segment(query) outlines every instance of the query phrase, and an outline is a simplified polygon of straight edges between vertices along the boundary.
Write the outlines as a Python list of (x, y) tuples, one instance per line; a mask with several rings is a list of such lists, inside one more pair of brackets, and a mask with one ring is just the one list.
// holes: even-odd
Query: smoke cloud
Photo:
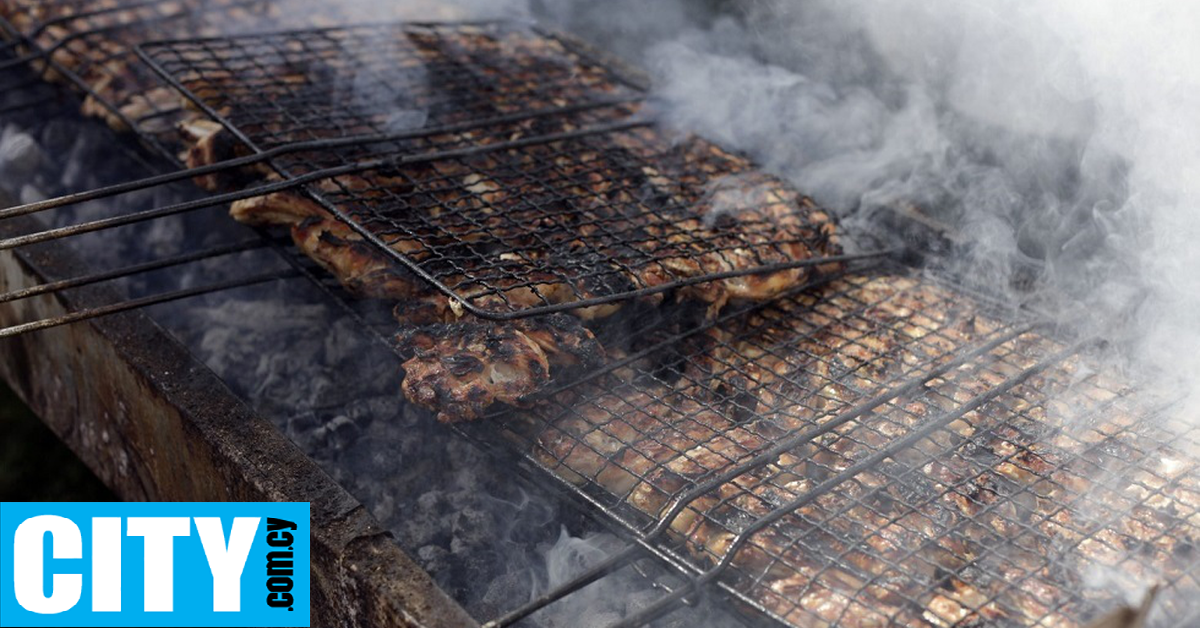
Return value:
[[(1038, 298), (1069, 319), (1095, 329), (1116, 329), (1122, 359), (1154, 372), (1154, 381), (1170, 382), (1175, 392), (1195, 393), (1200, 374), (1200, 186), (1200, 38), (1195, 37), (1200, 5), (1159, 0), (1132, 6), (1110, 0), (1008, 0), (1001, 2), (934, 0), (760, 0), (744, 3), (656, 1), (649, 20), (638, 4), (620, 0), (598, 7), (566, 0), (540, 0), (519, 9), (587, 35), (650, 69), (669, 124), (694, 130), (746, 152), (849, 220), (894, 207), (913, 206), (951, 226), (975, 245), (959, 264), (972, 279), (1018, 299)], [(1008, 288), (1029, 267), (1038, 275), (1036, 295)]]

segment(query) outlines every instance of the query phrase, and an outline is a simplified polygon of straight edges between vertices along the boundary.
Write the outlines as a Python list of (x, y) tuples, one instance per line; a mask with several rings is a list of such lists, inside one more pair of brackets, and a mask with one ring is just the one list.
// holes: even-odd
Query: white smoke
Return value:
[[(1200, 4), (1158, 0), (1133, 6), (1113, 1), (1036, 0), (976, 1), (944, 0), (762, 0), (741, 5), (736, 16), (707, 21), (689, 17), (688, 3), (668, 2), (674, 32), (624, 46), (650, 66), (670, 121), (747, 152), (844, 216), (910, 203), (952, 225), (978, 244), (970, 270), (983, 280), (1003, 288), (1019, 262), (1040, 263), (1044, 295), (1058, 297), (1064, 312), (1090, 312), (1093, 325), (1103, 325), (1134, 308), (1121, 332), (1127, 340), (1125, 356), (1169, 374), (1191, 391), (1200, 378), (1200, 229), (1200, 114)], [(548, 3), (540, 12), (578, 27), (583, 11), (571, 3)], [(592, 25), (593, 36), (631, 37), (628, 26), (619, 21)]]
[[(610, 626), (625, 618), (644, 610), (664, 593), (657, 588), (649, 586), (647, 580), (629, 567), (614, 572), (547, 607), (535, 615), (539, 625), (548, 628), (600, 628)], [(625, 542), (610, 533), (590, 533), (575, 537), (563, 526), (556, 542), (546, 548), (543, 556), (544, 564), (537, 571), (535, 586), (531, 592), (531, 600), (566, 584), (628, 546)], [(701, 598), (695, 608), (685, 607), (654, 624), (663, 628), (692, 628), (698, 626), (732, 626), (742, 624), (707, 598)], [(682, 582), (668, 574), (657, 574), (658, 582), (673, 587), (682, 586)]]

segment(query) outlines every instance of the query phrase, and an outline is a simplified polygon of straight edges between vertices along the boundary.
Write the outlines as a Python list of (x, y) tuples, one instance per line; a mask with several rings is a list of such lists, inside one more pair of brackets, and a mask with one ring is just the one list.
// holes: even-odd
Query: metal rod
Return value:
[(4, 71), (16, 68), (22, 65), (28, 64), (35, 60), (43, 58), (47, 56), (49, 51), (45, 51), (39, 48), (35, 48), (33, 52), (17, 55), (9, 59), (0, 60), (0, 71)]
[(34, 107), (57, 100), (55, 96), (48, 96), (46, 97), (21, 103), (3, 106), (0, 110), (0, 114), (4, 114)]
[(267, 243), (261, 240), (246, 242), (216, 247), (196, 252), (88, 275), (38, 285), (27, 288), (0, 294), (0, 303), (4, 303), (83, 286), (150, 271), (176, 266), (206, 259), (264, 247)]
[[(499, 313), (481, 309), (472, 304), (464, 302), (448, 288), (453, 298), (460, 301), (468, 311), (479, 317), (492, 320), (505, 321), (579, 309), (658, 294), (680, 288), (708, 282), (829, 264), (877, 259), (898, 255), (906, 251), (902, 246), (870, 252), (817, 257), (694, 276), (633, 290), (623, 291), (614, 294), (540, 306), (504, 313)], [(445, 285), (434, 279), (435, 285), (440, 286)]]
[(608, 557), (600, 563), (590, 568), (567, 583), (493, 620), (486, 622), (480, 628), (505, 628), (512, 625), (539, 610), (587, 586), (600, 578), (624, 567), (642, 553), (642, 547), (635, 545), (631, 545)]
[(290, 189), (320, 180), (363, 171), (407, 164), (462, 157), (597, 134), (602, 134), (649, 124), (649, 121), (627, 121), (619, 123), (599, 125), (567, 132), (527, 138), (500, 143), (414, 155), (402, 155), (319, 170), (285, 180), (237, 192), (218, 195), (110, 218), (97, 220), (16, 237), (0, 240), (0, 250), (4, 250), (127, 225)]
[[(545, 391), (531, 394), (527, 400), (531, 403), (553, 398), (569, 389), (582, 385), (641, 360), (680, 342), (686, 338), (710, 329), (728, 321), (769, 306), (774, 301), (765, 301), (752, 308), (742, 308), (722, 314), (716, 318), (698, 327), (676, 334), (617, 360), (607, 363), (602, 367), (573, 379), (559, 386), (550, 388)], [(845, 271), (821, 276), (815, 281), (811, 281), (778, 295), (779, 299), (787, 298), (792, 295), (824, 285), (843, 276)], [(501, 414), (509, 411), (501, 409)]]
[(137, 223), (214, 206), (297, 187), (307, 181), (301, 180), (293, 180), (268, 185), (240, 192), (220, 195), (175, 204), (150, 210), (145, 210), (115, 217), (91, 221), (65, 227), (51, 229), (31, 234), (0, 240), (0, 251), (19, 247)]
[(633, 103), (641, 100), (641, 97), (602, 100), (565, 107), (544, 109), (493, 117), (475, 121), (445, 125), (391, 134), (376, 134), (354, 135), (337, 138), (304, 141), (283, 145), (263, 152), (118, 184), (0, 210), (0, 219), (21, 216), (56, 208), (104, 198), (255, 164), (290, 153), (357, 146), (419, 138), (434, 135), (459, 132), (482, 126), (515, 122), (540, 116), (581, 111)]
[(292, 278), (300, 275), (291, 269), (255, 275), (247, 278), (216, 283), (210, 285), (186, 289), (135, 299), (114, 304), (81, 310), (60, 316), (22, 324), (0, 329), (0, 339), (10, 338), (27, 333), (126, 311), (192, 297), (276, 280)]
[(1010, 377), (1000, 384), (973, 398), (956, 409), (924, 424), (912, 432), (821, 483), (809, 491), (750, 524), (731, 541), (724, 555), (716, 565), (676, 591), (661, 597), (644, 610), (613, 625), (609, 628), (629, 628), (643, 625), (674, 610), (679, 599), (718, 577), (733, 564), (734, 557), (753, 535), (775, 522), (803, 507), (861, 473), (868, 470), (970, 412), (979, 408), (1040, 372), (1077, 353), (1087, 346), (1100, 341), (1094, 337), (1076, 343)]

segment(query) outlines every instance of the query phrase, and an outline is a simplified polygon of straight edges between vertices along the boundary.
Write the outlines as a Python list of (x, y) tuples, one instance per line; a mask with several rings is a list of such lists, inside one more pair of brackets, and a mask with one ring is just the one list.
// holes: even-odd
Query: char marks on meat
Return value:
[(551, 366), (595, 369), (604, 361), (604, 351), (593, 335), (575, 317), (557, 314), (503, 324), (487, 321), (461, 322), (418, 327), (402, 331), (397, 342), (403, 350), (414, 354), (404, 363), (405, 377), (402, 385), (406, 396), (412, 401), (437, 413), (439, 420), (446, 422), (477, 419), (497, 402), (518, 406), (549, 382)]

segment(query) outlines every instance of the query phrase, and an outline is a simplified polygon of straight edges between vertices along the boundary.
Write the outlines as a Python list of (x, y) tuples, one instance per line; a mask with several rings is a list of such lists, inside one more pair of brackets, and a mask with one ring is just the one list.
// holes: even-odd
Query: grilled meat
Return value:
[[(680, 281), (676, 299), (700, 301), (714, 314), (730, 299), (765, 300), (812, 277), (816, 268), (789, 269), (758, 276), (694, 283), (713, 273), (734, 273), (770, 264), (791, 264), (839, 252), (832, 219), (783, 183), (753, 170), (749, 162), (695, 137), (678, 138), (660, 129), (639, 129), (408, 163), (398, 169), (373, 170), (332, 179), (319, 186), (331, 202), (468, 300), (500, 296), (490, 302), (503, 311), (608, 297), (641, 289), (661, 290)], [(550, 116), (412, 140), (401, 147), (383, 146), (411, 154), (559, 133), (636, 115), (636, 105), (568, 115)], [(465, 42), (489, 41), (507, 55), (532, 47), (560, 45), (528, 34), (479, 37), (469, 31), (429, 33), (418, 30), (406, 34), (419, 53), (448, 62), (438, 55), (460, 56)], [(529, 75), (494, 72), (488, 80), (495, 84), (484, 101), (463, 104), (502, 113), (514, 93), (533, 93)], [(589, 86), (582, 90), (568, 81), (553, 87), (569, 102), (620, 88), (591, 64), (578, 64)], [(281, 158), (301, 170), (363, 159), (378, 145)], [(269, 147), (290, 133), (293, 118), (263, 119), (260, 112), (252, 121), (253, 131)], [(243, 102), (218, 100), (225, 90), (207, 87), (208, 76), (193, 88), (218, 99), (208, 105), (229, 110), (234, 125)], [(315, 69), (280, 68), (288, 76), (301, 72), (295, 83), (308, 89), (323, 84)], [(621, 306), (612, 303), (581, 309), (576, 315), (591, 321), (613, 315)], [(212, 148), (199, 143), (190, 154), (196, 164), (216, 158)], [(339, 124), (338, 132), (371, 132), (369, 113), (360, 126)], [(662, 303), (662, 293), (644, 296), (649, 303)], [(305, 139), (330, 130), (314, 129), (303, 133)], [(530, 62), (519, 56), (504, 63)]]
[[(511, 311), (605, 297), (772, 263), (787, 263), (838, 252), (830, 218), (777, 180), (755, 173), (748, 161), (695, 138), (676, 139), (659, 130), (645, 129), (407, 164), (401, 169), (375, 170), (332, 178), (316, 185), (328, 200), (344, 208), (351, 218), (477, 307)], [(628, 93), (601, 66), (581, 61), (558, 41), (523, 31), (466, 26), (426, 30), (420, 27), (396, 33), (399, 60), (488, 81), (492, 88), (461, 96), (463, 116), (508, 114), (512, 104), (560, 106), (598, 95)], [(415, 298), (386, 254), (369, 261), (367, 247), (334, 224), (320, 225), (325, 213), (306, 199), (285, 192), (234, 203), (231, 215), (246, 223), (292, 225), (297, 243), (358, 295)], [(510, 132), (471, 129), (415, 139), (401, 148), (407, 152), (459, 146), (481, 146), (497, 141), (577, 129), (586, 124), (630, 117), (638, 108), (632, 105), (591, 112), (514, 121)], [(762, 276), (688, 285), (674, 292), (678, 299), (701, 301), (713, 315), (730, 299), (766, 299), (810, 276), (812, 271), (793, 269)], [(243, 92), (234, 75), (209, 69), (180, 79), (236, 125), (245, 103), (225, 94)], [(188, 121), (180, 127), (191, 145), (186, 156), (191, 166), (213, 163), (237, 154), (224, 133), (207, 122)], [(282, 134), (307, 139), (326, 136), (335, 129), (295, 128), (297, 119), (322, 119), (307, 109), (296, 116), (255, 114), (248, 133), (265, 135), (268, 147)], [(346, 58), (283, 61), (277, 74), (290, 90), (323, 90), (322, 62), (345, 64)], [(399, 308), (398, 314), (419, 321), (457, 319), (455, 301), (420, 298)], [(311, 154), (282, 156), (285, 165), (303, 170), (367, 156), (366, 146)], [(482, 49), (494, 51), (498, 67), (533, 63), (546, 73), (472, 72)], [(360, 102), (336, 133), (375, 133), (374, 111), (361, 114)], [(577, 309), (575, 316), (597, 321), (615, 314), (622, 306), (617, 302)], [(303, 101), (317, 108), (336, 106), (336, 97), (314, 93)], [(434, 84), (452, 84), (456, 75), (413, 84), (418, 92)], [(557, 101), (531, 103), (520, 98), (553, 92)], [(227, 184), (214, 175), (198, 182), (211, 190)], [(663, 294), (645, 295), (647, 303), (663, 303)]]
[[(1107, 598), (1081, 577), (1095, 569), (1115, 569), (1141, 581), (1178, 577), (1188, 569), (1199, 527), (1180, 516), (1200, 506), (1200, 465), (1171, 448), (1172, 439), (1152, 416), (1149, 399), (1129, 406), (1132, 390), (1074, 356), (1026, 379), (984, 406), (787, 514), (751, 537), (733, 559), (733, 569), (746, 576), (745, 592), (796, 626), (862, 625), (981, 626), (998, 624), (1076, 626), (1092, 607), (1072, 593), (1082, 591), (1101, 608)], [(733, 317), (690, 347), (682, 378), (664, 382), (653, 364), (621, 377), (621, 387), (565, 391), (524, 423), (543, 462), (562, 477), (615, 494), (651, 517), (663, 518), (679, 498), (792, 434), (814, 433), (810, 439), (703, 492), (675, 514), (668, 529), (702, 561), (718, 563), (747, 524), (773, 513), (946, 412), (952, 412), (1063, 348), (1037, 332), (1022, 334), (869, 413), (833, 428), (828, 421), (859, 403), (986, 343), (1007, 328), (968, 297), (926, 279), (884, 274), (836, 279), (826, 287)], [(1178, 433), (1196, 432), (1185, 424)]]
[(478, 418), (497, 401), (515, 406), (549, 380), (549, 365), (546, 356), (533, 341), (513, 328), (486, 324), (463, 323), (421, 328), (405, 331), (399, 339), (401, 345), (415, 350), (415, 356), (404, 363), (405, 377), (402, 385), (406, 397), (417, 404), (437, 412), (438, 419), (445, 422)]
[[(407, 327), (401, 334), (401, 345), (413, 347), (416, 355), (405, 363), (404, 393), (412, 402), (435, 411), (443, 422), (478, 418), (494, 403), (516, 404), (548, 383), (551, 371), (574, 367), (596, 368), (603, 359), (603, 350), (592, 334), (571, 316), (555, 315), (507, 324), (484, 321), (462, 321), (448, 298), (419, 282), (398, 263), (385, 257), (342, 222), (332, 218), (316, 203), (289, 193), (278, 193), (235, 203), (231, 210), (239, 220), (252, 224), (289, 223), (296, 246), (336, 276), (349, 291), (360, 296), (398, 301), (396, 318)], [(530, 288), (509, 290), (504, 296), (530, 294)]]
[[(219, 123), (203, 118), (188, 116), (176, 125), (187, 147), (181, 157), (189, 169), (218, 163), (242, 156), (247, 153), (247, 149), (243, 146)], [(261, 163), (236, 169), (225, 169), (194, 177), (193, 181), (200, 187), (209, 191), (217, 191), (244, 187), (264, 178), (272, 178), (274, 174), (266, 164)]]
[[(730, 428), (730, 423), (703, 405), (679, 396), (666, 388), (632, 389), (624, 387), (597, 396), (575, 406), (576, 398), (569, 401), (575, 409), (567, 411), (567, 416), (550, 426), (539, 442), (540, 452), (547, 464), (577, 480), (594, 480), (615, 494), (624, 496), (663, 461), (673, 459), (699, 444), (720, 436), (721, 430)], [(682, 409), (682, 419), (675, 426), (663, 419), (674, 418), (673, 410)]]
[[(660, 131), (643, 129), (626, 133), (445, 158), (330, 178), (316, 186), (328, 201), (345, 208), (350, 217), (458, 293), (459, 299), (487, 310), (510, 311), (596, 298), (777, 262), (785, 263), (838, 251), (831, 219), (777, 180), (755, 172), (747, 161), (696, 138), (675, 139)], [(442, 420), (476, 418), (491, 402), (515, 403), (546, 383), (549, 368), (561, 365), (552, 349), (563, 342), (539, 342), (531, 329), (506, 329), (465, 318), (457, 301), (416, 289), (390, 259), (370, 247), (311, 204), (287, 193), (235, 204), (231, 213), (244, 223), (292, 225), (295, 242), (357, 294), (400, 301), (394, 312), (405, 324), (456, 324), (471, 337), (458, 345), (426, 328), (419, 336), (430, 347), (409, 363), (406, 393), (424, 406), (443, 406)], [(764, 300), (812, 276), (812, 270), (790, 269), (759, 278), (737, 278), (679, 288), (673, 301), (699, 301), (712, 317), (729, 300)], [(596, 305), (573, 312), (579, 320), (598, 321), (619, 311), (621, 303)], [(581, 121), (565, 118), (518, 131), (545, 133), (572, 129)], [(218, 153), (200, 144), (193, 152), (198, 162), (217, 158)], [(435, 361), (437, 351), (474, 357), (449, 363)], [(505, 367), (492, 372), (479, 363), (492, 355)], [(482, 144), (503, 135), (469, 136), (460, 140)], [(644, 297), (646, 305), (667, 305), (662, 293)], [(595, 339), (573, 332), (573, 342), (584, 346)], [(546, 354), (546, 361), (530, 349), (530, 341)]]
[[(653, 189), (674, 204), (690, 208), (687, 214), (649, 228), (657, 247), (655, 263), (647, 265), (638, 278), (647, 286), (777, 264), (786, 264), (840, 253), (832, 218), (781, 180), (754, 169), (747, 160), (693, 135), (676, 141), (673, 147), (662, 153), (661, 140), (644, 129), (614, 136), (615, 142), (647, 163), (642, 170)], [(814, 267), (800, 267), (738, 277), (682, 288), (682, 294), (710, 304), (715, 312), (731, 299), (766, 301), (812, 278), (817, 273), (837, 270), (837, 263)]]
[[(705, 200), (701, 191), (659, 191), (665, 187), (682, 185), (650, 166), (664, 159), (679, 162), (678, 168), (695, 168), (691, 149), (672, 156), (669, 140), (661, 134), (635, 140), (659, 151), (642, 158), (613, 140), (537, 145), (462, 159), (447, 159), (406, 174), (402, 185), (380, 183), (377, 173), (363, 173), (364, 184), (331, 191), (330, 201), (354, 207), (353, 215), (370, 229), (385, 225), (393, 247), (409, 247), (412, 256), (449, 285), (462, 284), (464, 298), (479, 290), (479, 280), (543, 275), (528, 296), (502, 285), (494, 287), (507, 298), (506, 307), (518, 309), (569, 302), (698, 280), (708, 275), (800, 261), (838, 252), (830, 217), (778, 181), (755, 173), (734, 177)], [(713, 315), (730, 299), (765, 300), (808, 279), (816, 271), (796, 268), (757, 277), (742, 277), (681, 287), (676, 296), (708, 304)], [(593, 319), (613, 314), (618, 305), (590, 307), (579, 315)], [(456, 264), (443, 270), (435, 260), (451, 253)], [(661, 294), (646, 298), (661, 303)]]
[(100, 117), (116, 130), (130, 131), (127, 121), (135, 122), (146, 134), (169, 134), (177, 120), (183, 119), (179, 96), (173, 90), (159, 86), (151, 74), (133, 55), (132, 46), (147, 40), (190, 35), (217, 35), (215, 23), (204, 19), (207, 12), (220, 12), (223, 20), (256, 18), (235, 0), (217, 0), (213, 2), (190, 0), (144, 4), (98, 0), (84, 5), (68, 2), (32, 2), (28, 0), (5, 0), (0, 7), (16, 28), (44, 50), (51, 51), (49, 59), (56, 67), (36, 61), (50, 81), (66, 80), (58, 68), (74, 74), (89, 90), (82, 107), (84, 115)]
[(314, 201), (290, 192), (278, 192), (236, 201), (230, 205), (230, 213), (232, 217), (242, 223), (254, 226), (287, 225), (292, 227), (312, 218), (323, 220), (330, 219), (327, 211)]
[[(757, 173), (721, 178), (711, 185), (701, 206), (705, 221), (721, 237), (720, 251), (705, 255), (705, 265), (711, 274), (777, 263), (783, 263), (830, 255), (837, 251), (833, 220), (812, 202), (776, 178)], [(722, 282), (731, 299), (765, 301), (799, 284), (815, 273), (810, 269), (797, 268), (769, 273), (726, 279)]]
[[(174, 91), (160, 86), (159, 80), (136, 58), (132, 47), (147, 41), (177, 38), (220, 36), (227, 26), (235, 23), (240, 29), (251, 28), (256, 24), (290, 28), (321, 27), (366, 21), (362, 12), (333, 3), (310, 0), (277, 0), (249, 2), (242, 0), (164, 0), (156, 2), (132, 2), (121, 0), (91, 0), (84, 2), (61, 0), (0, 0), (0, 14), (36, 45), (49, 52), (52, 65), (36, 58), (31, 64), (46, 79), (58, 82), (67, 80), (58, 67), (75, 75), (88, 91), (82, 109), (85, 115), (100, 117), (116, 130), (129, 132), (128, 120), (138, 126), (137, 131), (171, 141), (175, 124), (190, 124), (198, 119), (198, 112), (188, 111)], [(429, 19), (454, 17), (454, 11), (434, 2), (421, 1), (389, 4), (395, 19)], [(378, 8), (372, 8), (370, 19), (379, 20)]]
[(349, 292), (362, 297), (400, 300), (425, 296), (426, 290), (418, 284), (414, 277), (397, 263), (378, 254), (376, 247), (363, 241), (360, 235), (354, 232), (344, 223), (335, 219), (313, 216), (291, 227), (292, 237), (298, 248), (333, 274)]
[(596, 368), (603, 359), (603, 350), (593, 336), (574, 318), (564, 315), (553, 315), (504, 325), (488, 322), (468, 322), (419, 327), (403, 331), (398, 339), (401, 346), (415, 354), (404, 363), (405, 377), (402, 387), (410, 401), (437, 412), (439, 421), (450, 422), (480, 418), (495, 402), (519, 406), (549, 381), (551, 365)]

